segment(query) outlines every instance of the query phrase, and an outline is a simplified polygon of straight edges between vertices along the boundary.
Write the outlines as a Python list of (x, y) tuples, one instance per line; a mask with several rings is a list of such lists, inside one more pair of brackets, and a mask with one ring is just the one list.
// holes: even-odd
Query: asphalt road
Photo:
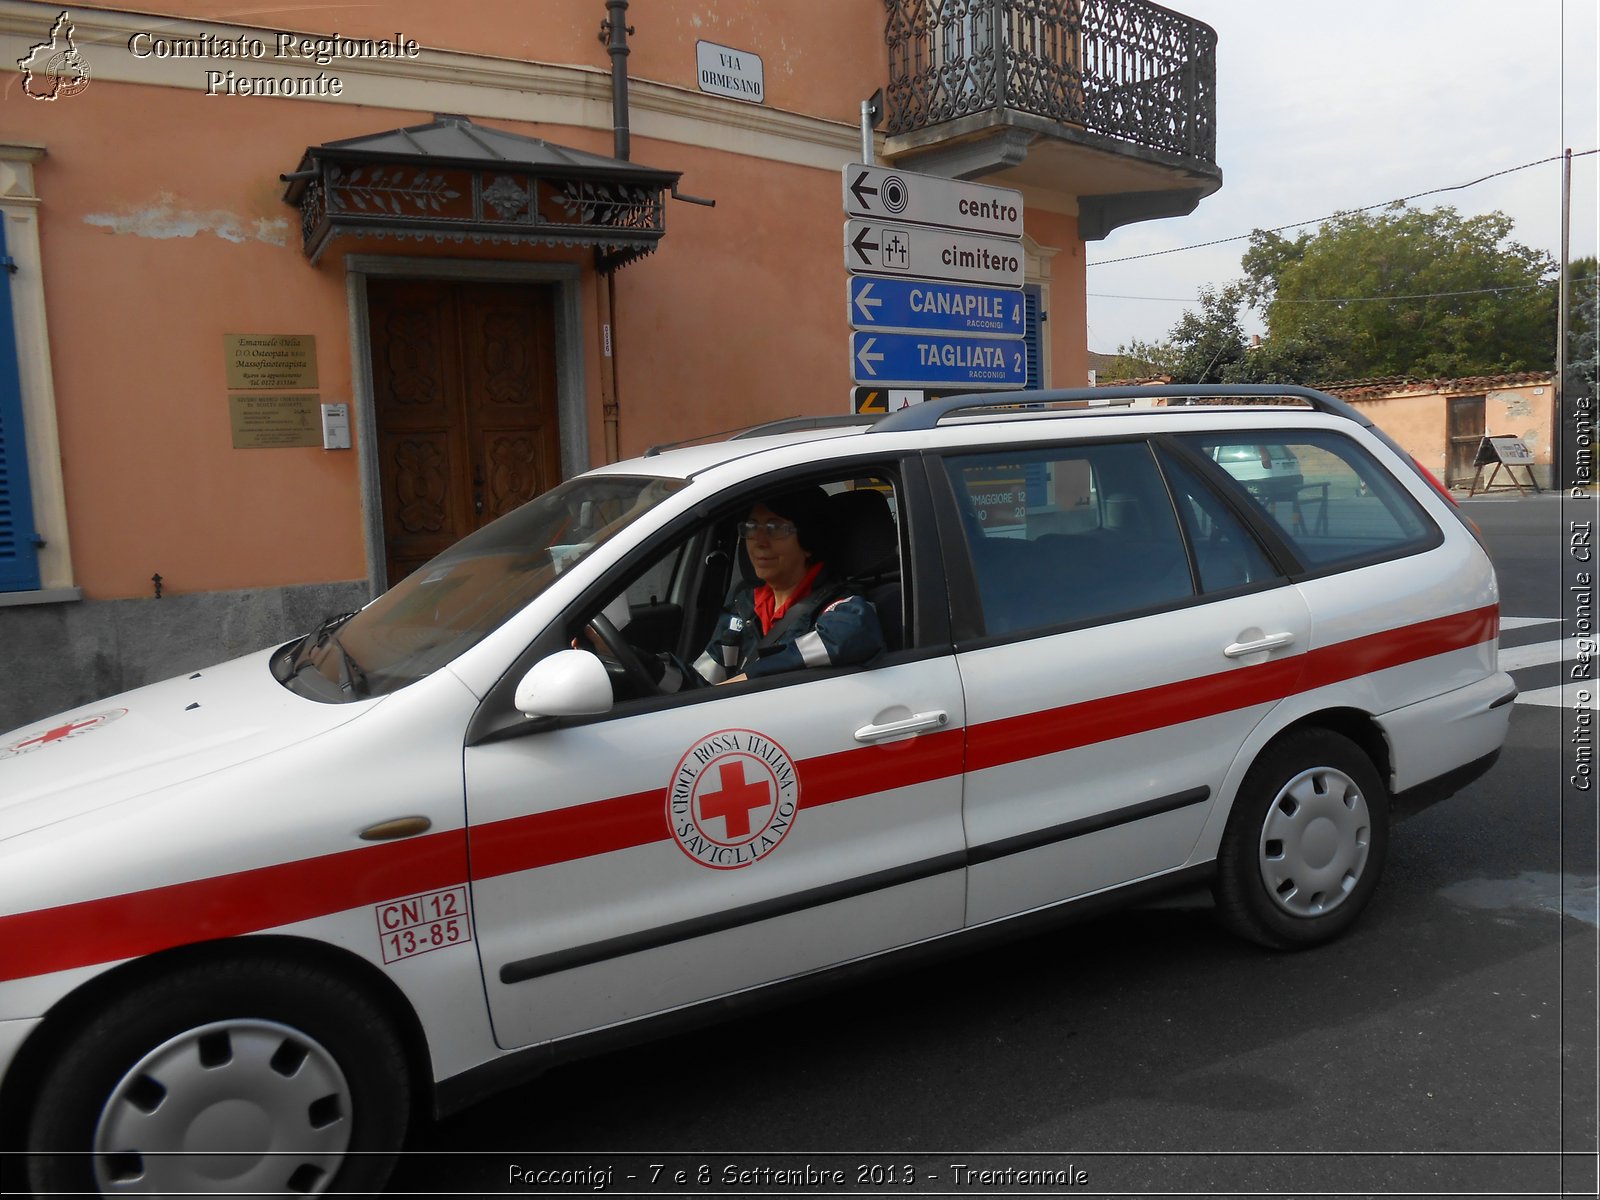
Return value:
[[(395, 1174), (392, 1193), (817, 1195), (852, 1190), (891, 1194), (1071, 1195), (1595, 1195), (1596, 1031), (1595, 796), (1570, 785), (1577, 717), (1568, 707), (1517, 703), (1501, 762), (1471, 789), (1396, 825), (1386, 878), (1360, 925), (1340, 942), (1308, 953), (1276, 954), (1237, 942), (1213, 923), (1207, 894), (1186, 895), (652, 1045), (569, 1066), (419, 1133)], [(1506, 618), (1559, 618), (1578, 569), (1570, 534), (1595, 508), (1550, 497), (1469, 502), (1501, 573)], [(1560, 624), (1508, 631), (1503, 642), (1559, 637)], [(1562, 676), (1559, 662), (1533, 668), (1524, 689)]]

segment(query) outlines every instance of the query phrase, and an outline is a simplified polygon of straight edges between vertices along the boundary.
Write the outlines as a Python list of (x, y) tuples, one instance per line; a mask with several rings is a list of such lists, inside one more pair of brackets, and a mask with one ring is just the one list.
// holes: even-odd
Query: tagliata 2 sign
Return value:
[(857, 384), (974, 389), (1020, 387), (1025, 383), (1023, 205), (1020, 192), (936, 176), (855, 163), (844, 169), (844, 254), (848, 272), (852, 378)]

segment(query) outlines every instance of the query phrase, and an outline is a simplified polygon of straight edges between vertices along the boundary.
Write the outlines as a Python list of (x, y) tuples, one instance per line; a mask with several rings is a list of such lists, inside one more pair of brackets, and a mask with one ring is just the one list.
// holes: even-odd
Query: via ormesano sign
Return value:
[(700, 89), (707, 93), (762, 104), (765, 98), (763, 64), (759, 55), (705, 41), (697, 41), (697, 78)]

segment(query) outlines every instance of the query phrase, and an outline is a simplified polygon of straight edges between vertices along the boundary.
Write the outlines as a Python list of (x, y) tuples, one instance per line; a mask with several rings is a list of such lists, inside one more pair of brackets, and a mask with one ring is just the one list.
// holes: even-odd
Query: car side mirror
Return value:
[(519, 682), (514, 695), (514, 706), (529, 718), (591, 715), (609, 711), (613, 702), (612, 686), (605, 667), (594, 654), (581, 650), (569, 649), (556, 652), (534, 664)]

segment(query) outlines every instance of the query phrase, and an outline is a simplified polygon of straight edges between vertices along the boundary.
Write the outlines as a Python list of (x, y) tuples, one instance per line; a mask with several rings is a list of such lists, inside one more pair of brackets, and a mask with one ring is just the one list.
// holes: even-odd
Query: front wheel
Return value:
[(28, 1136), (30, 1180), (38, 1193), (141, 1194), (321, 1194), (332, 1189), (370, 1193), (379, 1190), (403, 1138), (409, 1113), (409, 1081), (402, 1053), (385, 1016), (361, 991), (335, 978), (290, 963), (192, 964), (123, 994), (80, 1028), (61, 1048), (43, 1079)]
[(1215, 896), (1222, 921), (1242, 937), (1276, 948), (1298, 948), (1319, 944), (1339, 935), (1356, 920), (1379, 880), (1387, 851), (1389, 810), (1387, 790), (1367, 755), (1350, 739), (1328, 730), (1308, 729), (1291, 733), (1270, 746), (1245, 775), (1219, 850)]

